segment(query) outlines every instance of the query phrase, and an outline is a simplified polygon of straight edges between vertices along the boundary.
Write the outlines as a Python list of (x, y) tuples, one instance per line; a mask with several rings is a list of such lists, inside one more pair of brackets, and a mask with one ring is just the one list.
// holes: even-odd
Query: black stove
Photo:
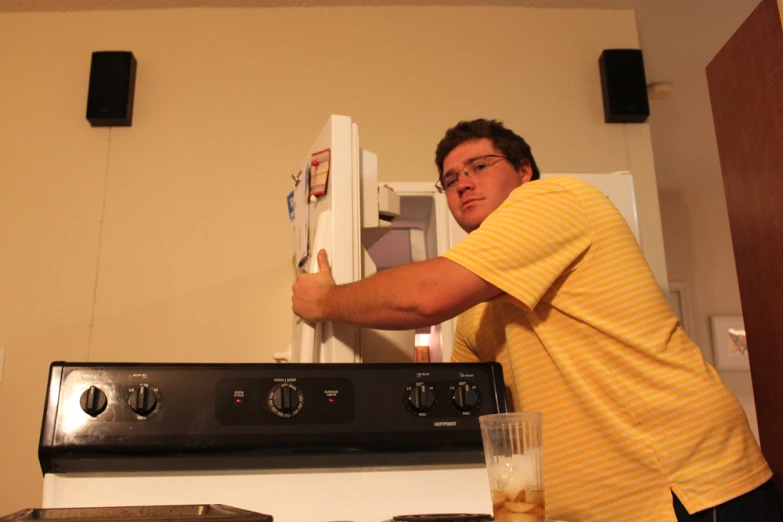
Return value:
[(291, 468), (484, 463), (478, 416), (507, 411), (501, 366), (496, 363), (324, 364), (113, 364), (56, 362), (51, 365), (39, 447), (39, 459), (43, 473)]

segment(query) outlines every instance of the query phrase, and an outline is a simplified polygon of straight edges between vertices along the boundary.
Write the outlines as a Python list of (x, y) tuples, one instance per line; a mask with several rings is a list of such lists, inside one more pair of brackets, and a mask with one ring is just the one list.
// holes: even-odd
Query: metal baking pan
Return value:
[(59, 522), (103, 522), (110, 521), (145, 522), (273, 522), (272, 516), (220, 504), (206, 505), (135, 506), (117, 507), (69, 508), (35, 509), (26, 509), (0, 518), (0, 522), (18, 522), (40, 520), (51, 520)]

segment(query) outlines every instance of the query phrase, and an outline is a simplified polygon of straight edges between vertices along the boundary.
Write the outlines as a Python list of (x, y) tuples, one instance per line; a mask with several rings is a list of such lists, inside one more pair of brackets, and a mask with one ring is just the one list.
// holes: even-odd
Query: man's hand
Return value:
[(293, 311), (297, 316), (309, 322), (318, 322), (330, 320), (327, 314), (327, 299), (330, 292), (336, 285), (330, 268), (326, 251), (321, 249), (317, 256), (319, 272), (314, 274), (299, 274), (293, 286), (292, 306)]

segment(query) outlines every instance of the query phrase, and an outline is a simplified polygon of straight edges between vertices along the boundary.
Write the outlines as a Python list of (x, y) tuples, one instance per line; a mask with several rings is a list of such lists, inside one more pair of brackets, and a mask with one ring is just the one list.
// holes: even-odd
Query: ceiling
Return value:
[(197, 7), (254, 7), (368, 5), (380, 6), (389, 5), (419, 6), (424, 5), (484, 5), (571, 8), (635, 9), (640, 41), (644, 56), (648, 82), (667, 81), (673, 85), (673, 92), (668, 98), (652, 101), (650, 123), (659, 188), (664, 191), (722, 190), (722, 184), (706, 79), (705, 67), (761, 0), (0, 0), (0, 12), (110, 10)]

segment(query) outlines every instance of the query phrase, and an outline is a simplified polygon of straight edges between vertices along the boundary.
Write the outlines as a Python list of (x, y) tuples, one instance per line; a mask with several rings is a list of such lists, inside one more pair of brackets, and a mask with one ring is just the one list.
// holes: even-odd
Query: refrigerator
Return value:
[[(444, 193), (438, 193), (433, 182), (378, 182), (379, 158), (373, 153), (360, 147), (358, 125), (345, 115), (331, 115), (291, 175), (293, 187), (287, 198), (293, 238), (292, 278), (299, 272), (314, 273), (318, 270), (316, 256), (320, 249), (327, 250), (333, 276), (337, 284), (354, 282), (380, 271), (406, 263), (428, 259), (442, 254), (467, 236), (449, 213)], [(450, 360), (457, 318), (421, 330), (391, 331), (361, 328), (338, 322), (308, 323), (292, 315), (292, 342), (287, 348), (274, 354), (278, 362), (325, 363), (400, 362), (422, 361), (439, 362)], [(542, 174), (542, 178), (557, 175), (567, 175), (584, 179), (602, 191), (622, 213), (640, 244), (641, 240), (632, 174), (626, 172), (609, 174)]]

